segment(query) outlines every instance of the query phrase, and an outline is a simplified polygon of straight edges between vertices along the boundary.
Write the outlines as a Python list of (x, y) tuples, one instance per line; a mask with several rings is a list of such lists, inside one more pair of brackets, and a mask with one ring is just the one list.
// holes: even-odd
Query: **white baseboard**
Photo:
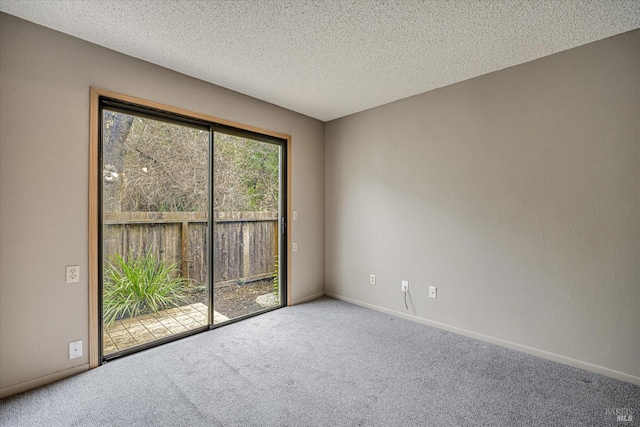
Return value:
[(588, 371), (640, 386), (640, 377), (628, 374), (608, 368), (553, 353), (504, 340), (485, 335), (464, 329), (389, 309), (332, 293), (325, 293), (325, 296), (354, 304), (377, 311), (383, 312), (398, 317), (441, 329), (458, 334), (529, 354), (545, 359), (563, 364)]
[(290, 301), (289, 305), (295, 305), (310, 301), (321, 297), (325, 295), (325, 293), (323, 292), (318, 292), (320, 293), (313, 294), (305, 297)]
[(0, 399), (16, 394), (20, 393), (52, 383), (77, 374), (89, 370), (89, 363), (60, 371), (47, 375), (0, 389)]

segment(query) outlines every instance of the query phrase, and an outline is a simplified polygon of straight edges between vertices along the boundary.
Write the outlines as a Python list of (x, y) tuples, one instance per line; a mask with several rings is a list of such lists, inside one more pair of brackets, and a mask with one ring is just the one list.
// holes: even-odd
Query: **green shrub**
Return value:
[(163, 309), (190, 303), (187, 289), (188, 281), (179, 275), (178, 263), (168, 264), (158, 261), (153, 253), (150, 251), (145, 254), (134, 257), (129, 256), (127, 262), (118, 253), (106, 263), (104, 270), (103, 299), (103, 315), (104, 323), (107, 328), (112, 325), (115, 320), (125, 317), (135, 317), (139, 315), (157, 312)]

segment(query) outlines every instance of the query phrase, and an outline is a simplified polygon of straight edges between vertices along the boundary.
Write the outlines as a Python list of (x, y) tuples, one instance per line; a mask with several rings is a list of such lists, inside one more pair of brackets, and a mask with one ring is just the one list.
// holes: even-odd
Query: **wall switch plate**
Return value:
[(375, 274), (371, 274), (370, 277), (370, 285), (375, 285), (376, 283), (376, 278)]
[(69, 343), (69, 359), (73, 359), (76, 358), (81, 357), (83, 353), (82, 350), (82, 340), (78, 341)]
[(298, 217), (298, 213), (297, 210), (294, 210), (292, 213), (292, 217), (293, 221), (297, 221)]
[(409, 282), (403, 280), (402, 283), (402, 291), (404, 292), (408, 292), (409, 286)]
[(293, 242), (292, 244), (292, 248), (293, 252), (297, 252), (298, 250), (298, 242)]
[(66, 269), (66, 283), (74, 283), (79, 282), (79, 275), (80, 273), (78, 264), (74, 266), (67, 266)]
[(429, 297), (432, 298), (436, 299), (437, 297), (437, 287), (433, 286), (429, 286)]

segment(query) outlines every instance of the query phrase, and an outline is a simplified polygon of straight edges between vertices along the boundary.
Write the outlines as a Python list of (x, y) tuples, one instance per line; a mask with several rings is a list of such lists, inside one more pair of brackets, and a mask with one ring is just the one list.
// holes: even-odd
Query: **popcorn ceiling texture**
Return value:
[(119, 1), (107, 0), (79, 1), (0, 0), (0, 10), (115, 50), (322, 120), (327, 121), (430, 90), (535, 59), (640, 27), (640, 1), (589, 0), (551, 1), (449, 1), (297, 0), (215, 1), (153, 0)]

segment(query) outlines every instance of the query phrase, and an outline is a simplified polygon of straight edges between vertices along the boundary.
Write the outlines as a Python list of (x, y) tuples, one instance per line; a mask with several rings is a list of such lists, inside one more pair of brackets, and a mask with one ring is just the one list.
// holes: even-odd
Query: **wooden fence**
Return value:
[[(106, 212), (103, 217), (103, 254), (107, 260), (115, 254), (126, 256), (130, 254), (135, 255), (151, 250), (164, 262), (179, 263), (183, 275), (203, 285), (208, 282), (207, 271), (207, 258), (209, 242), (207, 238), (208, 218), (206, 212)], [(218, 287), (241, 281), (253, 281), (272, 277), (275, 270), (275, 258), (278, 246), (278, 214), (258, 212), (218, 212), (214, 214), (213, 248), (214, 252), (213, 263), (214, 285)]]

